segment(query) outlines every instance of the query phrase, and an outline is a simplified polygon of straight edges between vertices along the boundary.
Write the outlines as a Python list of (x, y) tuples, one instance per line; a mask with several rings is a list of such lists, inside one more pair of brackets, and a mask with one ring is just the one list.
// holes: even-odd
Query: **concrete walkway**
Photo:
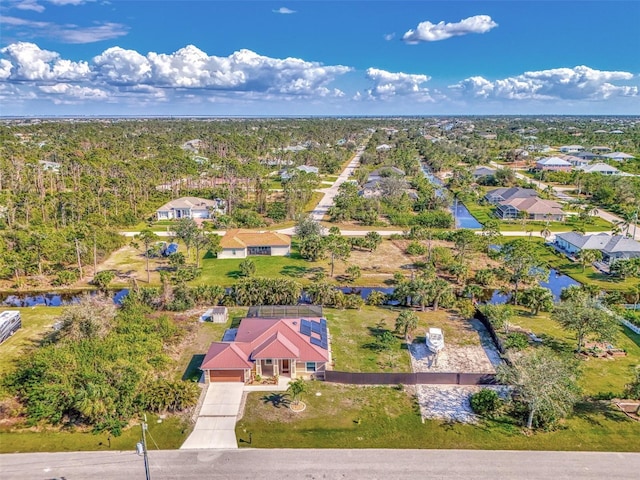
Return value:
[(193, 431), (181, 447), (181, 449), (238, 449), (235, 431), (236, 420), (240, 409), (244, 388), (244, 384), (240, 382), (220, 382), (207, 385), (207, 392)]

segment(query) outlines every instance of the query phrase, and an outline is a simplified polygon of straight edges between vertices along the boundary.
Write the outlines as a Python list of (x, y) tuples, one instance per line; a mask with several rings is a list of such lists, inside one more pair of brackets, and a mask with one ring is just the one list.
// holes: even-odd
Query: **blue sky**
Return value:
[(640, 114), (640, 1), (633, 1), (421, 1), (236, 1), (4, 0), (0, 4), (0, 103), (2, 115), (425, 115), (474, 114)]

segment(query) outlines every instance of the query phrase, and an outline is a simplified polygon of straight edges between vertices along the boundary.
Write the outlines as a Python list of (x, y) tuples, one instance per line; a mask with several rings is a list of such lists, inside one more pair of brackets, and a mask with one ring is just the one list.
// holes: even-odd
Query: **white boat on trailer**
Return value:
[(426, 345), (433, 353), (437, 353), (444, 348), (444, 336), (440, 328), (430, 328), (426, 334)]

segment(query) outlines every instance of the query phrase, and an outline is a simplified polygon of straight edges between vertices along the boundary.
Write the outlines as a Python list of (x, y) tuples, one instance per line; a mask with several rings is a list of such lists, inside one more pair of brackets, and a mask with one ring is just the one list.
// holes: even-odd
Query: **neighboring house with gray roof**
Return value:
[(594, 164), (580, 167), (578, 169), (582, 170), (586, 173), (598, 173), (604, 175), (619, 175), (620, 171), (617, 168), (604, 163), (598, 163)]
[(483, 166), (479, 166), (472, 172), (472, 176), (476, 179), (495, 175), (496, 171), (496, 170), (489, 167)]
[(171, 201), (158, 208), (156, 212), (156, 216), (158, 220), (165, 220), (186, 218), (199, 219), (206, 219), (218, 214), (224, 214), (226, 211), (226, 202), (222, 199), (216, 199), (212, 200), (195, 197), (182, 197)]
[(502, 188), (493, 189), (486, 193), (484, 198), (489, 202), (493, 204), (498, 204), (501, 202), (518, 198), (523, 198), (536, 197), (537, 193), (534, 189), (530, 189), (515, 187), (500, 187)]
[(621, 235), (612, 235), (604, 233), (589, 235), (585, 235), (575, 232), (557, 233), (554, 244), (561, 250), (571, 255), (577, 255), (582, 250), (597, 250), (601, 252), (605, 263), (610, 264), (619, 259), (640, 258), (640, 243), (628, 237)]
[(609, 153), (602, 156), (615, 161), (624, 161), (635, 158), (634, 156), (623, 152), (612, 152), (614, 153)]

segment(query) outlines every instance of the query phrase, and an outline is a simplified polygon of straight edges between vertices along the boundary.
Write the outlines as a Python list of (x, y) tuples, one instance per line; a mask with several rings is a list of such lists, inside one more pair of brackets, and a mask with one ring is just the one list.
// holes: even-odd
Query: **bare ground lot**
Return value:
[(470, 396), (484, 388), (490, 388), (496, 390), (502, 396), (506, 396), (506, 388), (502, 386), (469, 386), (447, 385), (416, 385), (416, 397), (420, 406), (421, 415), (423, 419), (438, 419), (448, 421), (453, 421), (467, 423), (476, 423), (479, 417), (474, 413), (470, 405)]
[[(437, 356), (428, 350), (422, 337), (418, 338), (409, 347), (413, 372), (454, 372), (477, 373), (495, 373), (495, 368), (500, 362), (500, 355), (486, 329), (479, 320), (473, 319), (465, 322), (466, 331), (463, 337), (451, 338), (445, 334), (445, 348)], [(437, 419), (468, 423), (475, 423), (478, 418), (473, 412), (469, 402), (470, 396), (480, 390), (482, 386), (436, 385), (416, 385), (416, 396), (423, 419)], [(490, 386), (493, 388), (504, 394), (504, 386)]]
[(476, 337), (476, 341), (471, 343), (472, 338), (467, 340), (464, 344), (448, 341), (449, 336), (445, 333), (445, 348), (437, 356), (428, 350), (423, 337), (417, 338), (409, 347), (413, 372), (453, 372), (476, 373), (495, 373), (495, 366), (500, 363), (500, 356), (485, 327), (476, 319), (464, 322), (468, 324), (468, 337)]

